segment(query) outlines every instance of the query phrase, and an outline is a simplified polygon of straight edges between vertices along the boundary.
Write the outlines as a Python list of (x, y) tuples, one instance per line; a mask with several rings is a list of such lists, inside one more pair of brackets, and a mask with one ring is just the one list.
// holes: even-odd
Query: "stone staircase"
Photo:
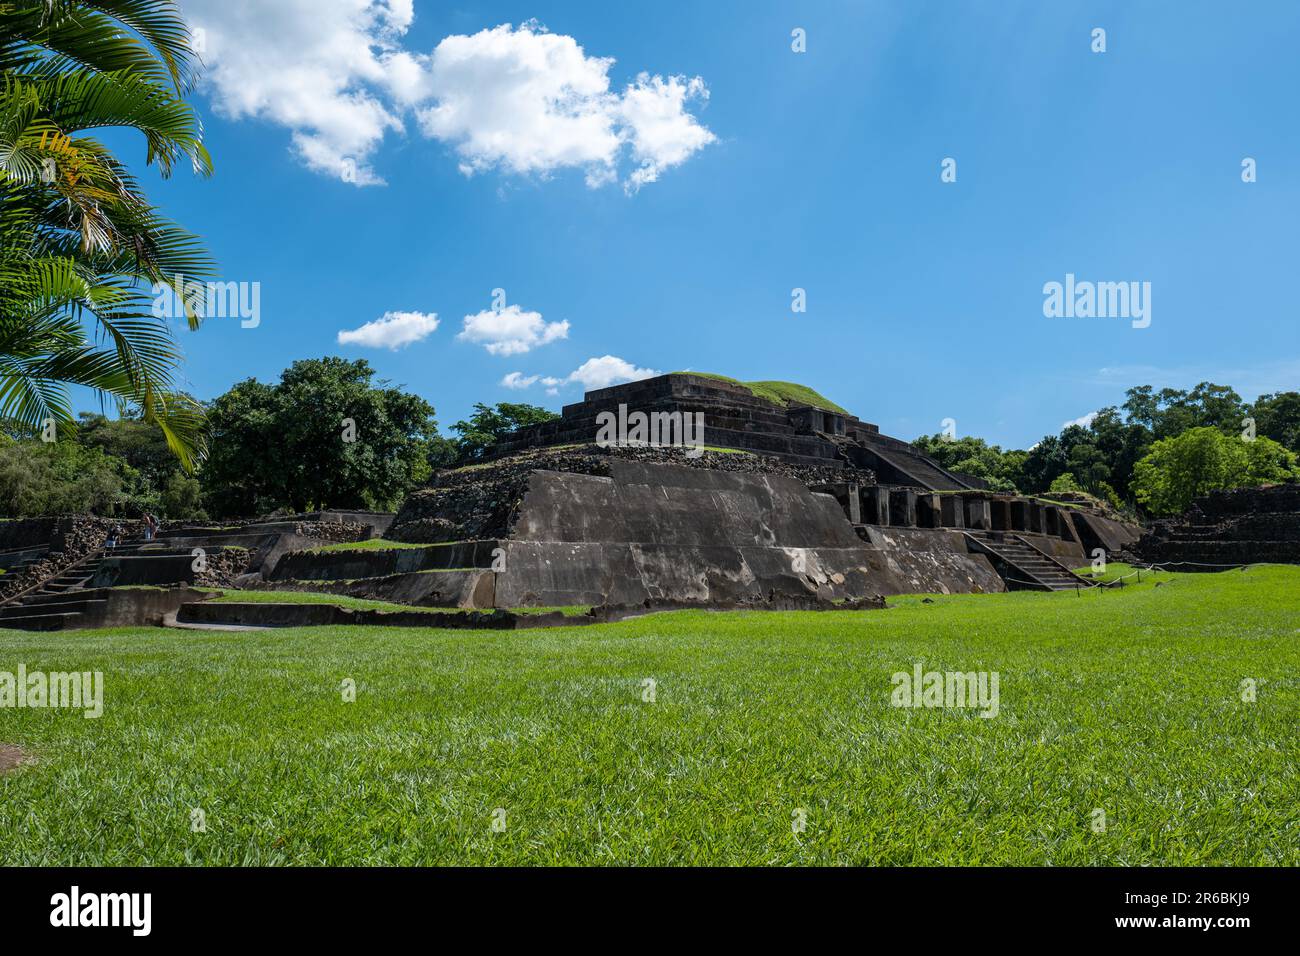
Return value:
[(846, 452), (850, 458), (860, 460), (884, 477), (882, 481), (905, 484), (934, 491), (949, 491), (972, 490), (972, 486), (927, 457), (907, 448), (903, 443), (887, 446), (878, 442), (869, 442), (863, 447)]
[(1017, 535), (997, 532), (967, 531), (966, 536), (976, 543), (976, 549), (986, 553), (993, 561), (994, 566), (1007, 583), (1009, 591), (1022, 589), (1056, 591), (1092, 587), (1093, 583), (1076, 574), (1058, 561), (1029, 544)]
[(21, 593), (0, 605), (0, 627), (29, 630), (58, 630), (77, 626), (78, 621), (87, 610), (106, 604), (104, 600), (89, 599), (77, 593), (85, 590), (93, 580), (104, 555), (102, 549), (48, 578), (37, 586)]
[(59, 630), (78, 627), (87, 612), (102, 608), (108, 603), (104, 598), (89, 598), (72, 593), (53, 592), (23, 596), (21, 601), (0, 606), (0, 628), (27, 630)]
[(48, 553), (48, 546), (32, 548), (18, 548), (0, 552), (0, 570), (9, 575), (19, 575), (38, 562), (46, 557)]

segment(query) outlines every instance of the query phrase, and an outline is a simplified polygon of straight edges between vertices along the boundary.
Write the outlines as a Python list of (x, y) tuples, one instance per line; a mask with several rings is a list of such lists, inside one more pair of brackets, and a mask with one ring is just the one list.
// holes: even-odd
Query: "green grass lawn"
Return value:
[(342, 551), (365, 551), (415, 549), (429, 547), (433, 545), (417, 544), (389, 540), (381, 538), (372, 538), (354, 542), (338, 542), (316, 548), (310, 550), (316, 553)]
[[(153, 629), (41, 634), (0, 631), (0, 670), (103, 670), (106, 713), (97, 721), (66, 711), (0, 709), (0, 741), (32, 750), (38, 761), (0, 777), (0, 864), (552, 864), (1300, 864), (1300, 567), (1259, 567), (1210, 575), (1163, 574), (1122, 590), (891, 599), (889, 610), (861, 612), (679, 612), (584, 628), (506, 632), (333, 628), (229, 633)], [(985, 720), (973, 710), (892, 708), (892, 676), (921, 660), (926, 670), (998, 671), (999, 715)], [(356, 701), (347, 704), (338, 690), (345, 677), (356, 681)], [(207, 832), (191, 832), (191, 809), (205, 810)], [(1242, 679), (1257, 681), (1257, 701), (1242, 702)], [(1106, 832), (1091, 829), (1095, 808), (1106, 811)], [(655, 680), (656, 701), (642, 701), (644, 679)], [(491, 828), (496, 808), (505, 810), (504, 832)], [(804, 812), (805, 831), (791, 832), (797, 811)]]

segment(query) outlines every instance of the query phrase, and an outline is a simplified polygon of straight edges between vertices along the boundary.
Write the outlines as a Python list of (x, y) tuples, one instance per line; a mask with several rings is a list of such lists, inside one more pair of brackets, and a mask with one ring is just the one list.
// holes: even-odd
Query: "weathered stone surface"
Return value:
[[(1026, 498), (983, 492), (983, 482), (948, 471), (910, 445), (847, 413), (809, 405), (773, 403), (733, 384), (685, 372), (588, 392), (583, 401), (566, 407), (560, 420), (526, 428), (499, 443), (477, 464), (445, 472), (406, 501), (387, 535), (411, 543), (493, 538), (506, 550), (509, 566), (497, 579), (497, 604), (633, 602), (649, 597), (714, 603), (750, 599), (765, 593), (810, 594), (829, 601), (871, 592), (1003, 590), (983, 549), (968, 547), (960, 534), (954, 547), (929, 547), (923, 539), (884, 533), (898, 528), (932, 532), (968, 528), (977, 533), (1023, 533), (1045, 537), (1040, 550), (1055, 559), (1074, 562), (1082, 557), (1081, 539), (1069, 519)], [(704, 416), (704, 444), (749, 450), (755, 454), (691, 454), (683, 447), (597, 447), (598, 416), (609, 413), (622, 422), (631, 413)], [(1110, 541), (1123, 537), (1116, 528), (1097, 523)]]
[(1300, 483), (1214, 492), (1194, 500), (1187, 512), (1177, 519), (1159, 522), (1131, 548), (1141, 560), (1154, 563), (1179, 563), (1179, 571), (1215, 570), (1223, 567), (1262, 562), (1300, 563)]
[(873, 556), (875, 581), (881, 585), (881, 594), (924, 593), (999, 593), (1006, 590), (1005, 584), (983, 555), (969, 553), (965, 538), (961, 532), (944, 529), (916, 529), (896, 527), (869, 527), (864, 530), (877, 553)]
[(1081, 511), (1093, 514), (1098, 514), (1114, 522), (1125, 523), (1125, 518), (1106, 501), (1088, 493), (1080, 491), (1070, 492), (1049, 492), (1042, 493), (1039, 497), (1073, 507), (1071, 510)]
[(14, 539), (29, 540), (29, 535), (43, 531), (49, 535), (48, 547), (43, 558), (25, 567), (21, 572), (4, 575), (0, 580), (0, 602), (14, 598), (64, 569), (76, 564), (102, 546), (107, 535), (119, 522), (109, 519), (92, 516), (75, 516), (50, 519), (23, 520), (24, 530), (15, 533)]
[(102, 560), (91, 584), (92, 587), (119, 587), (133, 585), (157, 585), (181, 583), (193, 583), (197, 575), (193, 557), (187, 552), (176, 554), (107, 556)]
[(207, 600), (221, 592), (183, 587), (158, 588), (148, 587), (88, 588), (62, 594), (45, 595), (27, 605), (5, 605), (0, 608), (0, 627), (16, 627), (45, 630), (60, 630), (67, 627), (94, 628), (137, 626), (162, 626), (185, 604)]
[(915, 527), (917, 523), (917, 515), (916, 511), (917, 493), (911, 488), (897, 488), (890, 491), (890, 524), (899, 527)]
[(387, 533), (387, 538), (412, 544), (509, 537), (532, 473), (537, 470), (608, 477), (615, 462), (669, 463), (696, 471), (793, 477), (807, 486), (848, 479), (864, 485), (875, 482), (872, 472), (833, 466), (791, 464), (772, 457), (709, 452), (692, 459), (680, 448), (599, 447), (593, 444), (574, 449), (541, 449), (505, 459), (439, 473), (432, 484), (408, 497)]
[(980, 497), (964, 498), (965, 510), (965, 518), (964, 525), (968, 528), (983, 530), (990, 530), (992, 526), (991, 510), (989, 502), (986, 498)]
[(777, 595), (833, 601), (918, 590), (1002, 590), (1001, 583), (985, 560), (948, 546), (939, 556), (883, 553), (893, 542), (868, 542), (858, 536), (835, 497), (814, 493), (795, 478), (773, 475), (747, 475), (633, 462), (615, 462), (608, 477), (536, 471), (521, 506), (513, 538), (506, 541), (506, 570), (497, 576), (496, 599), (499, 606), (637, 603), (646, 599), (671, 599), (709, 604), (761, 601)]
[(1103, 549), (1108, 555), (1115, 556), (1138, 540), (1142, 530), (1137, 526), (1101, 515), (1078, 510), (1070, 511), (1070, 516), (1080, 544), (1083, 551), (1090, 555), (1097, 548)]
[(261, 566), (260, 551), (239, 546), (228, 546), (208, 544), (204, 547), (178, 547), (174, 538), (167, 544), (151, 544), (106, 554), (101, 560), (90, 587), (116, 587), (138, 585), (194, 584), (208, 586), (229, 586), (240, 576)]
[(499, 545), (496, 540), (454, 542), (418, 548), (344, 551), (299, 551), (284, 555), (267, 577), (272, 580), (304, 580), (354, 579), (430, 570), (443, 570), (491, 567), (493, 553)]
[(0, 551), (5, 551), (23, 548), (48, 547), (60, 518), (51, 516), (42, 517), (0, 520)]
[(176, 617), (182, 624), (257, 627), (344, 626), (388, 626), (413, 628), (466, 629), (517, 629), (544, 626), (581, 626), (596, 622), (592, 618), (567, 617), (559, 613), (544, 615), (517, 614), (503, 610), (480, 612), (460, 612), (390, 611), (346, 608), (331, 604), (211, 602), (184, 606)]
[(497, 606), (494, 599), (496, 575), (489, 570), (448, 570), (407, 572), (336, 580), (294, 580), (270, 582), (252, 581), (240, 583), (245, 589), (288, 590), (336, 594), (414, 606), (489, 608)]
[(1072, 568), (1081, 567), (1088, 563), (1089, 557), (1077, 541), (1064, 539), (1057, 535), (1045, 535), (1025, 533), (1018, 533), (1022, 538), (1044, 553)]
[(850, 468), (877, 472), (882, 482), (931, 490), (983, 487), (983, 481), (947, 471), (906, 442), (880, 434), (878, 427), (844, 411), (796, 403), (781, 406), (758, 396), (739, 384), (691, 373), (671, 373), (644, 380), (586, 392), (583, 401), (565, 406), (560, 419), (522, 429), (491, 449), (488, 457), (499, 458), (537, 447), (586, 443), (596, 440), (598, 415), (617, 412), (620, 407), (649, 415), (701, 414), (705, 446), (741, 449), (794, 464)]

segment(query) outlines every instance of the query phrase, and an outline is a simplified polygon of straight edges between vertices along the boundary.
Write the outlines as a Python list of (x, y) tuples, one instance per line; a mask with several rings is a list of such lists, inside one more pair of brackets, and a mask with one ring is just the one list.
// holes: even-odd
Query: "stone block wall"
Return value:
[(1195, 500), (1186, 513), (1176, 519), (1159, 522), (1131, 548), (1139, 559), (1147, 562), (1180, 565), (1179, 570), (1213, 570), (1253, 563), (1300, 563), (1300, 485), (1288, 484), (1215, 492)]

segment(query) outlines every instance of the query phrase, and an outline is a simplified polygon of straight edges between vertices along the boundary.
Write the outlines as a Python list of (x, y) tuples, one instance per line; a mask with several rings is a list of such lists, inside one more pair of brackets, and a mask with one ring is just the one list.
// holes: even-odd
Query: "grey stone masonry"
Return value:
[(891, 524), (890, 493), (888, 487), (874, 486), (864, 490), (863, 501), (865, 506), (863, 518), (866, 523), (884, 526)]
[(942, 523), (944, 527), (953, 528), (965, 528), (965, 515), (964, 498), (954, 495), (941, 495)]
[(889, 524), (900, 527), (915, 527), (917, 523), (917, 493), (910, 489), (896, 489), (890, 491), (890, 510), (891, 520)]
[(991, 517), (991, 512), (988, 499), (968, 497), (965, 499), (966, 513), (966, 528), (982, 530), (990, 530), (992, 526)]

